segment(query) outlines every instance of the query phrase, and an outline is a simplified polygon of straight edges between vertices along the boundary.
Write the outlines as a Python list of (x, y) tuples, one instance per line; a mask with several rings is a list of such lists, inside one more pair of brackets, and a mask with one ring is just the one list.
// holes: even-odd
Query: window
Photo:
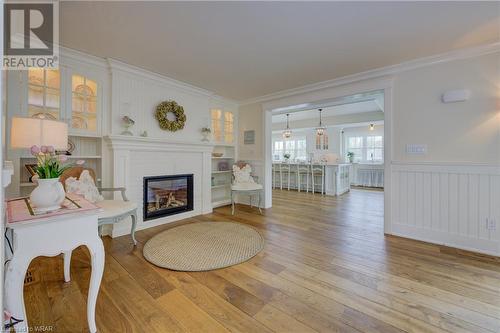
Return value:
[(366, 147), (366, 160), (369, 161), (383, 161), (383, 140), (382, 136), (368, 136), (366, 139), (367, 144)]
[(97, 109), (97, 84), (95, 81), (91, 80), (86, 77), (78, 75), (72, 75), (72, 111), (71, 128), (78, 129), (96, 131), (97, 129), (97, 119), (96, 115)]
[(48, 70), (37, 68), (30, 68), (28, 72), (28, 113), (30, 117), (37, 117), (44, 116), (50, 119), (59, 119), (60, 103), (60, 74), (59, 70)]
[(346, 144), (346, 154), (350, 152), (354, 153), (354, 162), (383, 162), (384, 158), (383, 157), (383, 136), (360, 136), (351, 136), (347, 137)]
[(212, 109), (211, 112), (211, 124), (213, 135), (213, 140), (217, 142), (223, 141), (222, 140), (222, 129), (221, 125), (222, 111), (219, 109)]
[(307, 160), (307, 150), (306, 139), (305, 137), (301, 138), (289, 139), (279, 139), (273, 142), (273, 160), (282, 160), (284, 159), (283, 155), (288, 153), (290, 156), (290, 160)]
[(224, 139), (225, 143), (233, 143), (234, 121), (233, 118), (233, 113), (231, 112), (224, 112)]

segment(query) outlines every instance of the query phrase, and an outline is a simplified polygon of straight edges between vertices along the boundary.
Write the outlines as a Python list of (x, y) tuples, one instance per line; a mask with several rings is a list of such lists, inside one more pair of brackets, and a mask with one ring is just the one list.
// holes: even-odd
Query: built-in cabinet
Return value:
[(59, 70), (49, 70), (34, 68), (20, 73), (19, 87), (21, 92), (20, 99), (21, 109), (26, 111), (20, 116), (35, 117), (43, 117), (67, 122), (70, 135), (92, 136), (96, 137), (101, 136), (102, 90), (102, 83), (94, 77), (68, 67), (61, 66)]
[(226, 110), (219, 108), (212, 108), (211, 111), (211, 122), (212, 138), (214, 143), (228, 145), (234, 145), (235, 141), (235, 116), (234, 112)]
[(212, 204), (213, 208), (230, 204), (231, 200), (232, 167), (235, 162), (236, 152), (234, 146), (228, 145), (219, 145), (214, 147), (212, 158), (211, 180), (212, 196)]
[(102, 150), (102, 137), (106, 124), (105, 115), (109, 109), (107, 101), (109, 78), (106, 61), (65, 50), (58, 69), (50, 70), (34, 68), (20, 71), (8, 71), (7, 76), (7, 114), (6, 137), (7, 159), (12, 161), (15, 170), (12, 181), (12, 185), (7, 188), (7, 197), (28, 195), (35, 185), (30, 181), (30, 175), (26, 165), (32, 164), (36, 162), (27, 149), (11, 149), (9, 140), (11, 127), (10, 122), (13, 117), (43, 117), (66, 122), (68, 126), (69, 141), (73, 151), (68, 161), (85, 160), (85, 166), (94, 169), (100, 182), (103, 167)]
[(236, 160), (236, 128), (235, 124), (236, 120), (236, 113), (231, 109), (227, 109), (221, 106), (211, 108), (210, 113), (212, 137), (212, 142), (215, 143), (212, 159), (212, 174), (211, 178), (212, 194), (212, 206), (217, 207), (230, 204), (231, 200), (232, 167)]

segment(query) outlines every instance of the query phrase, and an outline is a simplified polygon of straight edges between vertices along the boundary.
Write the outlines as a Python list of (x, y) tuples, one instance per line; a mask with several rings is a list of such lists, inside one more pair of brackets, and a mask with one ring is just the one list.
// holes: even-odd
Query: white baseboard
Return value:
[(393, 223), (391, 229), (391, 235), (437, 244), (480, 253), (495, 256), (500, 256), (500, 246), (497, 241), (467, 237), (462, 235), (446, 232), (434, 230), (415, 227), (397, 223)]

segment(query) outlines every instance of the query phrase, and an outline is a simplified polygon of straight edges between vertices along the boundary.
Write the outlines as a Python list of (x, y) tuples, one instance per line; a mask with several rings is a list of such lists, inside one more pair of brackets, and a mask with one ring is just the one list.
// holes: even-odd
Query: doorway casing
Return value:
[(385, 76), (379, 78), (366, 80), (340, 85), (335, 85), (301, 93), (297, 93), (278, 99), (266, 102), (262, 104), (263, 112), (264, 145), (263, 149), (264, 153), (264, 171), (263, 175), (264, 193), (264, 207), (268, 208), (272, 207), (272, 110), (305, 103), (309, 103), (313, 104), (320, 101), (380, 90), (384, 95), (384, 206), (384, 233), (391, 234), (391, 184), (392, 166), (393, 146), (392, 142), (393, 124), (392, 119), (393, 91), (393, 76)]

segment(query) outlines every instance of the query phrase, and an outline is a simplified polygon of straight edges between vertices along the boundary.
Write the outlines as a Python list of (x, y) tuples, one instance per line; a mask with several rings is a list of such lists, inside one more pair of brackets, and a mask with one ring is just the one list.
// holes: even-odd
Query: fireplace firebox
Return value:
[(144, 221), (193, 210), (193, 174), (184, 174), (180, 175), (172, 175), (162, 176), (144, 177), (143, 218)]

